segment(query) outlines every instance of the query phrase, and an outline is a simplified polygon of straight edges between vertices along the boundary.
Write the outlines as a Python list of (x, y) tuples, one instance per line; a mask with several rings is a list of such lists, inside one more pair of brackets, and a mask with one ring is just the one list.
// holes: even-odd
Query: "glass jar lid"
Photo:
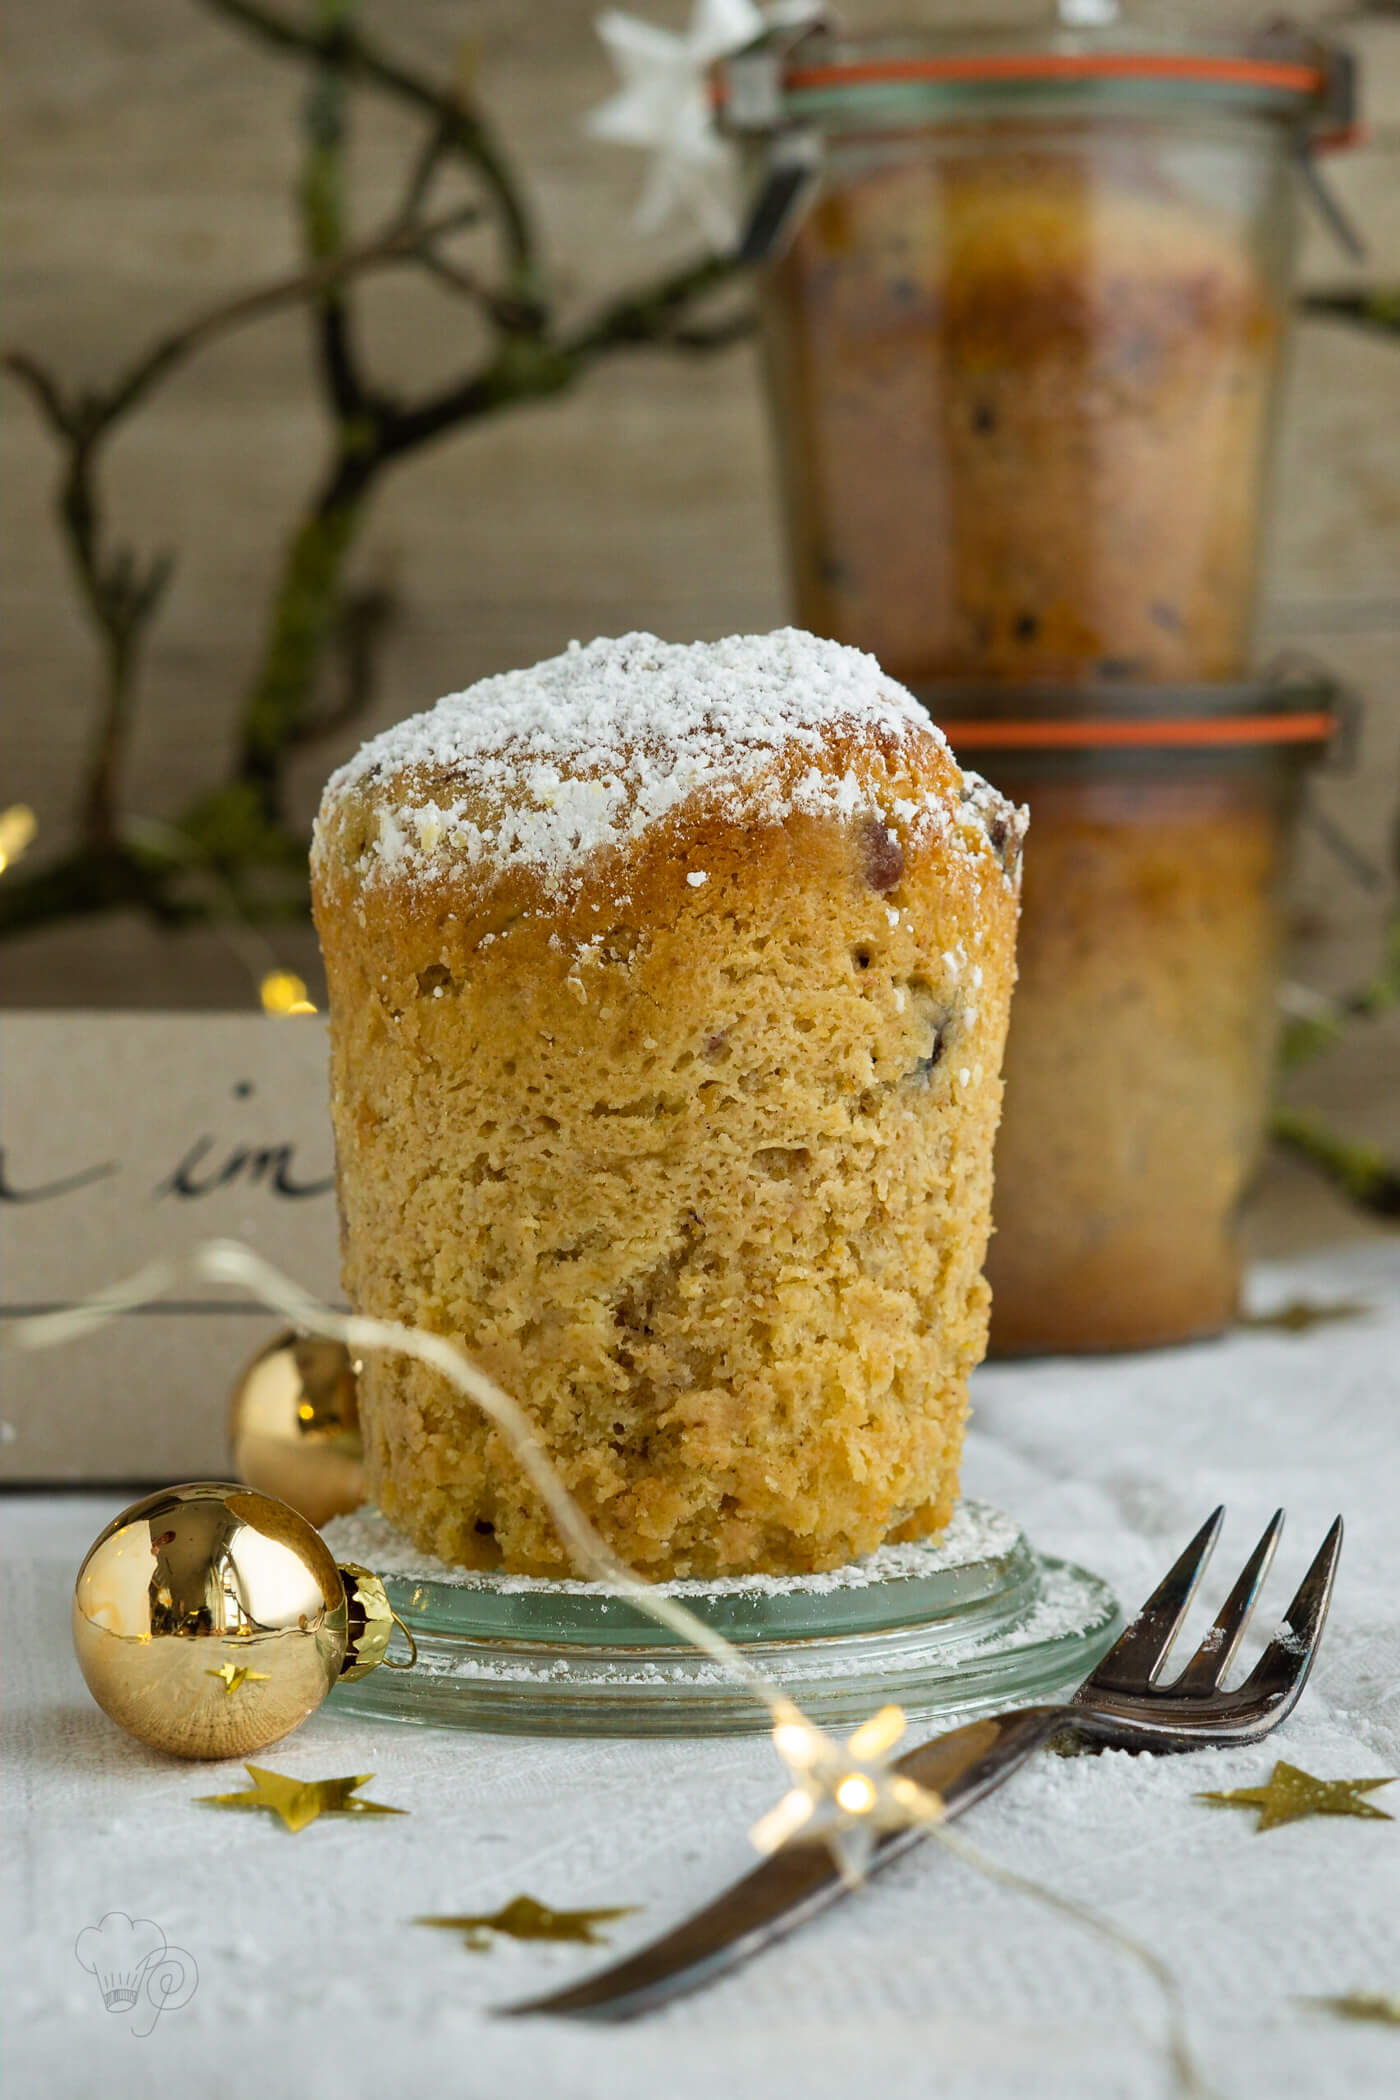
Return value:
[(1290, 122), (1319, 140), (1340, 144), (1354, 129), (1354, 69), (1345, 51), (1309, 31), (1275, 19), (1255, 29), (1204, 30), (1157, 5), (1118, 5), (1115, 0), (1045, 0), (998, 22), (979, 9), (977, 20), (954, 29), (893, 31), (856, 37), (844, 36), (819, 15), (772, 29), (755, 44), (719, 63), (711, 79), (721, 125), (735, 133), (773, 132), (795, 126), (841, 131), (1025, 108), (1123, 106), (1233, 109)]

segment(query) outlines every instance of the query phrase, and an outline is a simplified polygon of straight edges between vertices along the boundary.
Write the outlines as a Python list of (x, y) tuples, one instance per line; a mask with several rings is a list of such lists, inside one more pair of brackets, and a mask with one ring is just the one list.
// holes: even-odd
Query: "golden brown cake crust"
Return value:
[[(1017, 904), (1015, 812), (987, 791), (970, 791), (941, 738), (918, 721), (849, 717), (821, 724), (684, 794), (634, 835), (542, 865), (460, 845), (501, 818), (490, 798), (530, 809), (529, 761), (510, 759), (487, 794), (461, 766), (366, 760), (327, 792), (315, 856), (315, 909), (331, 986), (333, 1071), (346, 1289), (357, 1308), (458, 1337), (529, 1412), (567, 1486), (620, 1555), (653, 1576), (814, 1570), (946, 1523), (955, 1497), (968, 1373), (985, 1346), (984, 1252)], [(366, 1363), (361, 1401), (372, 1486), (383, 1508), (425, 1548), (456, 1562), (556, 1575), (568, 1566), (552, 1527), (493, 1429), (434, 1373), (383, 1356)], [(452, 796), (457, 813), (421, 854), (384, 860), (373, 844)]]

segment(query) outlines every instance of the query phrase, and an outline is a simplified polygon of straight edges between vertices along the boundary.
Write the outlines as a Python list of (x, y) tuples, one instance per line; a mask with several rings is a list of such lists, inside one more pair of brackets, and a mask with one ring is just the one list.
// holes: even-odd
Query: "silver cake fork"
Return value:
[[(981, 1800), (1050, 1738), (1067, 1732), (1104, 1746), (1161, 1752), (1250, 1743), (1264, 1737), (1290, 1713), (1306, 1683), (1325, 1622), (1342, 1542), (1342, 1519), (1335, 1520), (1285, 1614), (1282, 1624), (1243, 1683), (1231, 1690), (1222, 1683), (1248, 1625), (1282, 1530), (1283, 1511), (1275, 1513), (1207, 1634), (1181, 1674), (1167, 1685), (1160, 1676), (1218, 1537), (1225, 1511), (1216, 1509), (1129, 1626), (1068, 1704), (1029, 1707), (970, 1723), (929, 1741), (898, 1759), (895, 1769), (942, 1796), (949, 1819)], [(645, 2012), (716, 1978), (785, 1935), (847, 1892), (827, 1847), (814, 1842), (778, 1852), (677, 1928), (590, 1978), (552, 1994), (498, 2009), (506, 2015), (554, 2014), (614, 2021)], [(866, 1870), (872, 1873), (916, 1844), (925, 1832), (911, 1828), (888, 1834), (878, 1845)]]

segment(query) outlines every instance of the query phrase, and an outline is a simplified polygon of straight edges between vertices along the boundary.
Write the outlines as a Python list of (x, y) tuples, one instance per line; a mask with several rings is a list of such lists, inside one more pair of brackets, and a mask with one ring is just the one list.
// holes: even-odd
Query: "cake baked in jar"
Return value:
[(917, 691), (937, 679), (1126, 681), (1238, 678), (1247, 668), (1255, 616), (1266, 461), (1288, 312), (1287, 293), (1235, 209), (1172, 190), (1157, 139), (1103, 123), (1025, 139), (1013, 128), (946, 125), (921, 137), (847, 143), (830, 158), (822, 194), (763, 281), (764, 332), (797, 616), (815, 630), (867, 648)]
[(1339, 726), (1338, 691), (1327, 677), (1297, 665), (1240, 685), (1135, 693), (1128, 713), (1107, 715), (1088, 693), (1010, 691), (998, 713), (946, 717), (952, 743), (988, 766), (1001, 790), (1029, 806), (1032, 836), (1018, 940), (1018, 986), (1005, 1063), (1006, 1098), (997, 1143), (996, 1228), (989, 1254), (993, 1354), (1110, 1350), (1183, 1342), (1220, 1332), (1236, 1315), (1243, 1269), (1242, 1221), (1271, 1120), (1289, 874), (1305, 784)]
[(1344, 141), (1354, 120), (1354, 66), (1330, 41), (1286, 23), (1195, 21), (1146, 3), (1109, 6), (1083, 22), (1052, 0), (989, 3), (927, 23), (866, 30), (825, 17), (779, 25), (716, 67), (712, 90), (722, 126), (743, 148), (751, 195), (741, 252), (755, 265), (795, 610), (803, 626), (866, 649), (932, 706), (939, 681), (1122, 686), (1241, 679), (1249, 673), (1275, 425), (1293, 302), (1300, 167), (1315, 141)]
[(1235, 1318), (1243, 1269), (1239, 1215), (1263, 1153), (1277, 1031), (1276, 996), (1296, 773), (1268, 753), (1209, 765), (1151, 752), (1134, 764), (1077, 776), (1002, 767), (1031, 804), (1036, 844), (1026, 882), (1016, 1019), (1008, 1041), (1006, 1111), (998, 1139), (997, 1226), (987, 1265), (995, 1299), (991, 1346), (998, 1355), (1139, 1348), (1215, 1335)]
[[(456, 1338), (524, 1407), (567, 1488), (617, 1553), (653, 1577), (816, 1571), (945, 1525), (955, 1503), (969, 1373), (985, 1349), (988, 1298), (983, 1272), (1018, 904), (1022, 813), (958, 764), (922, 709), (866, 654), (790, 630), (683, 647), (632, 634), (485, 681), (370, 742), (327, 786), (313, 843), (313, 902), (328, 973), (344, 1282), (355, 1308)], [(383, 1510), (424, 1549), (461, 1564), (556, 1576), (569, 1570), (564, 1547), (498, 1434), (448, 1383), (417, 1362), (380, 1353), (365, 1361), (360, 1400), (370, 1487)]]

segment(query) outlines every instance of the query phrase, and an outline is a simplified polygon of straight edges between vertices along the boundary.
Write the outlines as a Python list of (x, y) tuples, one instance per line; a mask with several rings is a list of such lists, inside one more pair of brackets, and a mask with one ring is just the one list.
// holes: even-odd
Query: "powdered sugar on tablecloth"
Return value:
[[(1044, 1905), (984, 1881), (927, 1843), (714, 1987), (624, 2026), (492, 2017), (491, 2008), (580, 1979), (696, 1911), (754, 1863), (745, 1833), (786, 1783), (769, 1739), (510, 1738), (347, 1715), (336, 1697), (258, 1761), (301, 1779), (375, 1772), (362, 1792), (401, 1816), (325, 1817), (295, 1840), (265, 1816), (214, 1813), (192, 1797), (247, 1786), (237, 1760), (206, 1768), (164, 1758), (120, 1733), (86, 1698), (68, 1635), (74, 1569), (129, 1490), (81, 1493), (14, 1489), (3, 1503), (5, 1844), (0, 1849), (6, 2095), (197, 2093), (205, 2100), (460, 2091), (601, 2100), (846, 2100), (865, 2090), (896, 2100), (1166, 2100), (1160, 2007), (1132, 1963)], [(1303, 1700), (1275, 1737), (1186, 1757), (1039, 1755), (959, 1826), (993, 1860), (1088, 1905), (1149, 1945), (1180, 1977), (1192, 2041), (1213, 2090), (1240, 2100), (1395, 2100), (1400, 2031), (1327, 2013), (1318, 1995), (1400, 1989), (1400, 1823), (1322, 1817), (1258, 1835), (1251, 1815), (1211, 1810), (1196, 1793), (1261, 1785), (1280, 1758), (1331, 1780), (1400, 1772), (1400, 1527), (1396, 1524), (1400, 1255), (1394, 1234), (1254, 1274), (1252, 1307), (1365, 1307), (1352, 1318), (1239, 1331), (1214, 1343), (1089, 1359), (1001, 1363), (978, 1370), (966, 1475), (971, 1492), (1012, 1511), (1036, 1547), (1101, 1571), (1130, 1610), (1145, 1597), (1217, 1500), (1230, 1504), (1225, 1533), (1184, 1637), (1202, 1634), (1275, 1506), (1286, 1502), (1291, 1520), (1239, 1670), (1248, 1669), (1338, 1509), (1348, 1532), (1328, 1627)], [(75, 1934), (115, 1909), (152, 1920), (199, 1965), (199, 1991), (139, 2042), (74, 1958)], [(492, 1911), (523, 1892), (557, 1907), (643, 1906), (608, 1929), (611, 1948), (497, 1941), (490, 1954), (463, 1954), (459, 1935), (413, 1926), (415, 1916)], [(1400, 1784), (1371, 1797), (1394, 1809)]]
[[(830, 733), (847, 727), (894, 737), (944, 740), (920, 705), (866, 653), (792, 628), (709, 643), (671, 644), (643, 632), (579, 645), (533, 667), (490, 677), (378, 735), (332, 777), (325, 791), (313, 851), (322, 851), (329, 823), (351, 794), (371, 784), (390, 784), (360, 858), (366, 878), (422, 874), (447, 859), (530, 869), (558, 886), (597, 850), (634, 840), (695, 793), (705, 791), (772, 822), (794, 811), (851, 816), (870, 806), (870, 789), (851, 772), (835, 776), (821, 763)], [(898, 800), (891, 813), (911, 830), (948, 827), (970, 855), (1019, 833), (1024, 818), (977, 776), (968, 774), (956, 813), (938, 793)], [(810, 752), (814, 763), (780, 792), (771, 780), (774, 759), (793, 750)]]

